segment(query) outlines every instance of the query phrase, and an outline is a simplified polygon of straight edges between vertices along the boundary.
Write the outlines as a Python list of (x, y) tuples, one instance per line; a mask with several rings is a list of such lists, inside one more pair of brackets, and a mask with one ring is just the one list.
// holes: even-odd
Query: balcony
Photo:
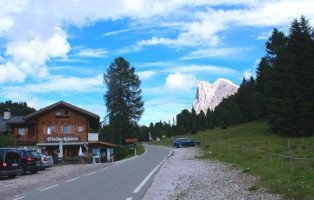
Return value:
[(33, 144), (37, 143), (37, 139), (36, 136), (25, 136), (17, 135), (16, 137), (15, 135), (15, 140), (17, 144)]

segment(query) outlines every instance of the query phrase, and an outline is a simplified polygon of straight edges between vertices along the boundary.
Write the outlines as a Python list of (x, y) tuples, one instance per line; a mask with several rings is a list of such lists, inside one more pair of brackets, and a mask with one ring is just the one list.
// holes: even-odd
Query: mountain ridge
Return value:
[(201, 81), (198, 85), (195, 98), (192, 106), (198, 115), (202, 110), (206, 115), (206, 113), (208, 108), (210, 108), (210, 110), (214, 110), (217, 105), (225, 98), (236, 93), (238, 90), (239, 86), (238, 86), (229, 80), (227, 79), (222, 78), (218, 78), (213, 84), (211, 84), (207, 81)]

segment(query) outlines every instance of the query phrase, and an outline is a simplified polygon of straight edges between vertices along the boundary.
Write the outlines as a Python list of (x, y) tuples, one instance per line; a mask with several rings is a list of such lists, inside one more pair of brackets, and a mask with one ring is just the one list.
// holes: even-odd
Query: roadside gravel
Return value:
[(0, 177), (0, 200), (4, 200), (17, 198), (28, 192), (35, 190), (38, 190), (50, 185), (56, 184), (59, 182), (75, 178), (82, 175), (87, 174), (96, 170), (107, 167), (112, 164), (104, 163), (102, 164), (81, 164), (73, 165), (55, 166), (48, 168), (47, 167), (44, 171), (40, 171), (35, 174), (30, 174), (29, 172), (23, 176), (18, 176), (12, 179), (5, 177)]
[(178, 200), (189, 200), (193, 199), (202, 200), (223, 200), (227, 199), (231, 200), (277, 200), (281, 199), (279, 195), (269, 194), (262, 188), (253, 191), (249, 191), (249, 187), (254, 187), (257, 181), (257, 177), (242, 173), (242, 171), (234, 168), (230, 165), (220, 162), (208, 160), (200, 160), (195, 157), (200, 153), (199, 148), (194, 147), (192, 148), (187, 148), (173, 149), (174, 153), (163, 165), (157, 175), (156, 175), (150, 188), (144, 196), (143, 200)]

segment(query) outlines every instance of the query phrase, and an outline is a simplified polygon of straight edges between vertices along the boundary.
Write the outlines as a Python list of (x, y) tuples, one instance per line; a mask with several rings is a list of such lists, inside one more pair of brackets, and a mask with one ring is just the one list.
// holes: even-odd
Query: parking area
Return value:
[(99, 169), (107, 167), (113, 164), (108, 163), (103, 163), (101, 164), (79, 164), (71, 165), (55, 166), (47, 168), (43, 171), (39, 171), (32, 175), (29, 171), (24, 175), (13, 178), (4, 177), (0, 177), (0, 189), (1, 199), (4, 200), (16, 198), (21, 195), (28, 192), (42, 188), (48, 185), (51, 185), (58, 182), (67, 180), (89, 173)]

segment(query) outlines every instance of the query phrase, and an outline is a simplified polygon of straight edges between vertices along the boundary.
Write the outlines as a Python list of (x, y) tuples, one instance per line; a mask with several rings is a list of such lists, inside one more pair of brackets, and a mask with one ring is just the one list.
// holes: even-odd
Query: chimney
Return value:
[(5, 120), (9, 120), (11, 117), (11, 113), (10, 109), (6, 108), (8, 109), (4, 109), (4, 113), (3, 118)]

